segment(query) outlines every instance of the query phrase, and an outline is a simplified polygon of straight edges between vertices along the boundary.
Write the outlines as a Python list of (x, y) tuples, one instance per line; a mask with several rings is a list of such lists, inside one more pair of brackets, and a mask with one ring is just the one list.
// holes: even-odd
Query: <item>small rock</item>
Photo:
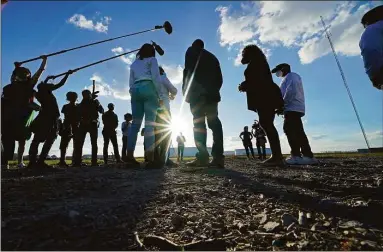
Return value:
[(289, 226), (293, 223), (297, 222), (297, 219), (293, 216), (290, 214), (283, 214), (281, 218), (282, 224), (284, 226)]
[(330, 227), (331, 225), (331, 223), (327, 221), (322, 225), (325, 227)]
[(294, 221), (292, 224), (291, 224), (287, 227), (287, 231), (293, 230), (292, 229), (295, 225)]
[(75, 218), (80, 215), (80, 213), (76, 211), (72, 210), (70, 210), (68, 214), (70, 218), (73, 218), (71, 219)]
[(186, 235), (191, 236), (195, 233), (194, 232), (192, 229), (187, 229), (185, 232)]
[(312, 214), (308, 212), (306, 215), (307, 220), (308, 219), (312, 219)]
[(312, 231), (322, 231), (326, 229), (319, 223), (315, 223), (311, 228)]
[(362, 243), (361, 244), (362, 246), (366, 246), (366, 245), (372, 248), (376, 248), (377, 247), (377, 243), (373, 241), (365, 240), (360, 242)]
[(299, 211), (299, 216), (298, 221), (299, 225), (303, 226), (307, 224), (307, 219), (305, 214), (304, 213), (304, 212)]
[(273, 232), (276, 228), (280, 226), (280, 224), (276, 222), (268, 222), (262, 227), (264, 228), (266, 232)]
[(339, 228), (346, 229), (350, 228), (361, 227), (362, 225), (362, 224), (356, 221), (346, 221), (348, 222), (344, 222), (339, 224)]
[(175, 228), (178, 228), (184, 225), (184, 218), (181, 216), (177, 214), (174, 214), (172, 217), (171, 222)]
[(155, 218), (151, 218), (153, 219), (150, 219), (149, 223), (150, 227), (154, 227), (158, 225), (159, 221)]
[(275, 247), (281, 248), (282, 247), (285, 245), (285, 242), (281, 240), (277, 239), (278, 240), (273, 240), (272, 242), (272, 246)]

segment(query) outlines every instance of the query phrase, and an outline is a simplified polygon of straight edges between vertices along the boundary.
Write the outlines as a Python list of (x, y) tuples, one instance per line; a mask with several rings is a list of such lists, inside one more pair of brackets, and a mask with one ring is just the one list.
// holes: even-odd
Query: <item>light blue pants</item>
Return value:
[(159, 104), (157, 92), (154, 85), (151, 81), (142, 81), (134, 84), (136, 85), (130, 89), (131, 96), (132, 118), (132, 124), (128, 132), (128, 151), (134, 151), (136, 146), (137, 136), (141, 126), (143, 119), (145, 115), (145, 127), (144, 142), (146, 151), (154, 151), (155, 145), (155, 141), (154, 128), (156, 117), (158, 107), (159, 109)]

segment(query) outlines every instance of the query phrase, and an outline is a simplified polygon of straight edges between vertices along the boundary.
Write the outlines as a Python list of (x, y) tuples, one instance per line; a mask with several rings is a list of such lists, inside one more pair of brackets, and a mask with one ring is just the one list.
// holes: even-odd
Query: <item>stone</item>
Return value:
[(297, 223), (298, 222), (296, 218), (290, 214), (283, 214), (281, 218), (282, 224), (284, 226), (289, 226), (293, 223)]
[(262, 227), (264, 228), (266, 232), (273, 232), (276, 228), (280, 226), (281, 225), (277, 222), (268, 222)]

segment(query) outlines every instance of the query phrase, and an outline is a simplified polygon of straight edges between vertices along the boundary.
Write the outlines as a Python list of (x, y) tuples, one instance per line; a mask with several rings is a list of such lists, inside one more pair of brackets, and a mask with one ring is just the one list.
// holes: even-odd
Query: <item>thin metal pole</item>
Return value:
[(367, 138), (365, 131), (360, 118), (355, 104), (349, 88), (344, 74), (339, 61), (332, 42), (330, 36), (329, 32), (328, 32), (322, 16), (320, 16), (326, 35), (327, 39), (328, 38), (332, 51), (337, 64), (343, 80), (344, 86), (345, 86), (352, 104), (354, 110), (361, 129), (366, 143), (369, 150), (370, 150), (370, 145)]

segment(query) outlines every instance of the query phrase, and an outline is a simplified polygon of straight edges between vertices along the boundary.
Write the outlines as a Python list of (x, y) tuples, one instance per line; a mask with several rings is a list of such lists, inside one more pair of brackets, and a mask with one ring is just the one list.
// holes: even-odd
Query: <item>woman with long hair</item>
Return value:
[(243, 49), (241, 64), (247, 64), (247, 67), (244, 73), (245, 81), (240, 84), (238, 88), (242, 92), (246, 92), (247, 98), (248, 109), (258, 113), (260, 126), (264, 129), (269, 140), (272, 156), (261, 164), (271, 166), (280, 166), (284, 165), (278, 133), (273, 123), (276, 113), (278, 114), (282, 113), (284, 104), (280, 89), (273, 81), (269, 65), (263, 52), (255, 45), (248, 45)]
[(139, 164), (134, 157), (134, 151), (136, 146), (137, 136), (145, 115), (145, 135), (144, 133), (145, 156), (148, 162), (146, 167), (153, 168), (156, 166), (154, 159), (155, 142), (154, 127), (158, 108), (163, 104), (160, 89), (161, 82), (158, 62), (155, 56), (155, 48), (150, 44), (144, 44), (140, 49), (135, 60), (131, 66), (130, 71), (130, 82), (129, 82), (131, 98), (132, 116), (133, 120), (128, 135), (128, 144), (127, 161), (129, 165), (138, 166)]

